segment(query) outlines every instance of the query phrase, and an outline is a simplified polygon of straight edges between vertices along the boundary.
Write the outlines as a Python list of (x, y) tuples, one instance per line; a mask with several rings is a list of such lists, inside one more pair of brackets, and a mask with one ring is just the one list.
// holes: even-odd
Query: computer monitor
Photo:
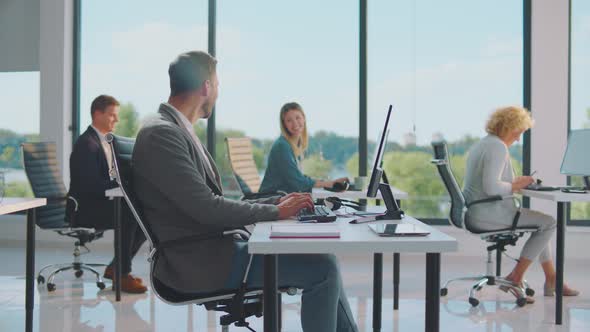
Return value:
[(392, 105), (390, 105), (385, 119), (383, 131), (381, 133), (376, 149), (374, 162), (370, 180), (367, 191), (367, 197), (375, 198), (378, 190), (379, 190), (387, 208), (386, 214), (382, 216), (378, 219), (400, 219), (404, 217), (404, 212), (399, 207), (394, 197), (388, 182), (389, 181), (381, 182), (381, 180), (384, 176), (384, 172), (382, 166), (382, 162), (383, 156), (387, 142), (389, 121), (392, 111)]
[(563, 174), (583, 177), (586, 189), (590, 191), (590, 182), (589, 178), (590, 174), (590, 155), (588, 152), (588, 147), (590, 144), (590, 129), (584, 129), (580, 130), (572, 130), (569, 136), (566, 150), (563, 159), (560, 171)]

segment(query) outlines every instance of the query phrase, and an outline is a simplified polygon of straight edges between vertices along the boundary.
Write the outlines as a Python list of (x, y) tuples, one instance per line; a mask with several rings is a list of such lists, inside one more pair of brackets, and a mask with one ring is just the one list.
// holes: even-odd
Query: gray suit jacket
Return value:
[[(214, 161), (206, 150), (203, 156), (175, 110), (166, 104), (161, 104), (159, 111), (159, 116), (147, 122), (140, 131), (137, 137), (133, 153), (133, 185), (142, 210), (144, 219), (159, 242), (180, 240), (187, 237), (221, 232), (225, 230), (239, 228), (260, 221), (276, 220), (278, 216), (278, 209), (275, 205), (246, 202), (227, 199), (223, 197), (219, 176)], [(159, 250), (154, 269), (154, 276), (168, 286), (182, 292), (212, 292), (222, 290), (230, 274), (234, 245), (231, 237), (193, 241)], [(208, 158), (212, 166), (212, 171), (204, 163), (204, 158)], [(276, 198), (271, 198), (264, 202), (276, 202)]]

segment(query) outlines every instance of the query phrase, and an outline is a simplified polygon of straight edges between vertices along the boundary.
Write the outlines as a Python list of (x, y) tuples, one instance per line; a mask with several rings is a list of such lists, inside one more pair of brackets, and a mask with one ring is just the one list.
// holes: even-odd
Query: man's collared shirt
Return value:
[(190, 122), (186, 116), (179, 111), (172, 105), (168, 103), (163, 103), (168, 107), (175, 111), (177, 115), (181, 120), (183, 124), (190, 134), (203, 158), (207, 166), (211, 172), (211, 174), (216, 174), (212, 166), (201, 142), (197, 135), (195, 134), (193, 126)]
[(91, 126), (95, 131), (99, 137), (102, 147), (106, 157), (108, 164), (109, 174), (109, 176), (112, 169), (113, 164), (112, 157), (112, 152), (110, 144), (106, 141), (106, 134), (102, 134), (97, 128), (92, 125)]

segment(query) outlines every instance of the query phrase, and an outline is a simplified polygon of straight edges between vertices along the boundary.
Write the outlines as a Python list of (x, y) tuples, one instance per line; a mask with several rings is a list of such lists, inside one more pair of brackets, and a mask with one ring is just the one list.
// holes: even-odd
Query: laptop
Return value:
[(378, 235), (383, 237), (387, 237), (420, 236), (426, 236), (430, 234), (430, 232), (417, 225), (406, 223), (402, 223), (398, 224), (371, 224), (367, 226)]

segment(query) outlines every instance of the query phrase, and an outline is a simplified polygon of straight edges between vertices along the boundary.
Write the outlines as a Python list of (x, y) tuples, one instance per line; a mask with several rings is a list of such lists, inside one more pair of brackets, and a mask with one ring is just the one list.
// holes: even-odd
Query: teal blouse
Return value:
[(281, 191), (289, 193), (294, 192), (310, 192), (315, 184), (315, 180), (303, 174), (299, 166), (293, 150), (291, 146), (284, 136), (280, 136), (273, 144), (268, 159), (267, 168), (259, 192), (263, 193)]

